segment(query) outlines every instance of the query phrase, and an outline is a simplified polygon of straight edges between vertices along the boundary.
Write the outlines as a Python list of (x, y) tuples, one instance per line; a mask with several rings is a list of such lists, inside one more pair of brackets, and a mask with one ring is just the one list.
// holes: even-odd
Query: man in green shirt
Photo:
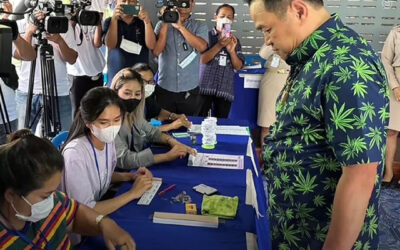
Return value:
[(324, 8), (322, 0), (250, 0), (250, 13), (256, 27), (264, 33), (266, 44), (271, 46), (292, 67), (285, 87), (277, 101), (277, 121), (272, 127), (263, 152), (266, 179), (268, 184), (270, 218), (273, 249), (378, 249), (378, 203), (385, 145), (385, 136), (388, 119), (388, 92), (385, 72), (379, 59), (365, 39), (343, 24), (337, 15), (332, 15)]

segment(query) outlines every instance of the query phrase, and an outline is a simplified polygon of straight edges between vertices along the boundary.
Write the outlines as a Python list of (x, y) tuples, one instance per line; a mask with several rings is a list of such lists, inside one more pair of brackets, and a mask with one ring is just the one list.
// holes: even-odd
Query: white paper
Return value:
[(248, 69), (261, 69), (262, 67), (262, 65), (260, 64), (255, 64), (257, 65), (245, 66), (242, 68), (243, 70)]
[(261, 74), (245, 74), (244, 79), (244, 88), (259, 88), (263, 75)]
[(246, 172), (246, 199), (245, 204), (250, 205), (252, 205), (255, 210), (257, 217), (257, 218), (262, 217), (263, 217), (263, 215), (259, 213), (258, 206), (257, 198), (257, 194), (254, 183), (252, 171), (249, 169), (247, 169)]
[(124, 50), (129, 53), (134, 54), (135, 54), (139, 55), (141, 52), (142, 46), (134, 42), (128, 40), (122, 37), (122, 42), (121, 40), (120, 48)]
[(246, 232), (246, 240), (247, 250), (258, 250), (257, 235), (249, 232)]
[(199, 167), (215, 168), (235, 170), (239, 170), (244, 168), (244, 156), (242, 155), (233, 155), (215, 154), (201, 153), (197, 153), (197, 155), (196, 156), (190, 155), (188, 161), (188, 166)]
[(246, 155), (251, 158), (252, 164), (257, 177), (259, 176), (256, 164), (255, 163), (254, 155), (253, 153), (252, 142), (253, 142), (251, 137), (249, 137), (247, 146), (247, 150)]
[[(230, 126), (218, 125), (216, 130), (216, 134), (235, 135), (240, 135), (249, 136), (249, 132), (247, 128), (248, 127), (238, 126)], [(201, 133), (201, 125), (199, 124), (193, 124), (189, 131), (193, 133)]]
[(162, 179), (158, 178), (153, 178), (152, 183), (152, 188), (144, 193), (140, 199), (137, 204), (140, 205), (149, 205), (160, 187), (162, 183)]

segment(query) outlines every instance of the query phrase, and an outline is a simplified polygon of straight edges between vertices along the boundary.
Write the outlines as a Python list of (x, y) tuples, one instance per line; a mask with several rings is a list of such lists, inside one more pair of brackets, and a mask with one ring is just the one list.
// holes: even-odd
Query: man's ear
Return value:
[(4, 192), (4, 200), (8, 202), (9, 203), (13, 203), (16, 198), (20, 196), (13, 190), (9, 188)]
[(290, 3), (289, 8), (289, 9), (293, 11), (295, 14), (296, 18), (300, 21), (302, 21), (308, 16), (309, 12), (309, 5), (308, 5), (302, 0), (294, 0)]

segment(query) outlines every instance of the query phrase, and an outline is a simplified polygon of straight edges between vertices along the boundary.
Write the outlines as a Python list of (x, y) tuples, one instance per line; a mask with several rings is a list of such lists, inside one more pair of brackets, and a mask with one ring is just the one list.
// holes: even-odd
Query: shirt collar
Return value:
[(341, 29), (344, 28), (344, 25), (339, 18), (338, 14), (333, 14), (330, 19), (323, 24), (308, 37), (296, 48), (286, 60), (287, 64), (292, 65), (290, 66), (297, 65), (302, 65), (306, 63), (315, 53), (327, 40), (331, 40), (334, 36), (338, 36), (337, 32), (341, 32)]

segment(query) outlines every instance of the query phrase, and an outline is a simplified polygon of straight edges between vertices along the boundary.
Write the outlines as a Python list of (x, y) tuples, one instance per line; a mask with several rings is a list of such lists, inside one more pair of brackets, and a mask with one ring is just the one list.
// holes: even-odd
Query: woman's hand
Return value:
[(136, 245), (133, 239), (130, 235), (129, 233), (128, 233), (120, 227), (112, 220), (108, 218), (105, 218), (101, 220), (99, 225), (103, 235), (105, 243), (108, 249), (115, 250), (115, 246), (119, 246), (121, 250), (134, 250), (136, 249)]

